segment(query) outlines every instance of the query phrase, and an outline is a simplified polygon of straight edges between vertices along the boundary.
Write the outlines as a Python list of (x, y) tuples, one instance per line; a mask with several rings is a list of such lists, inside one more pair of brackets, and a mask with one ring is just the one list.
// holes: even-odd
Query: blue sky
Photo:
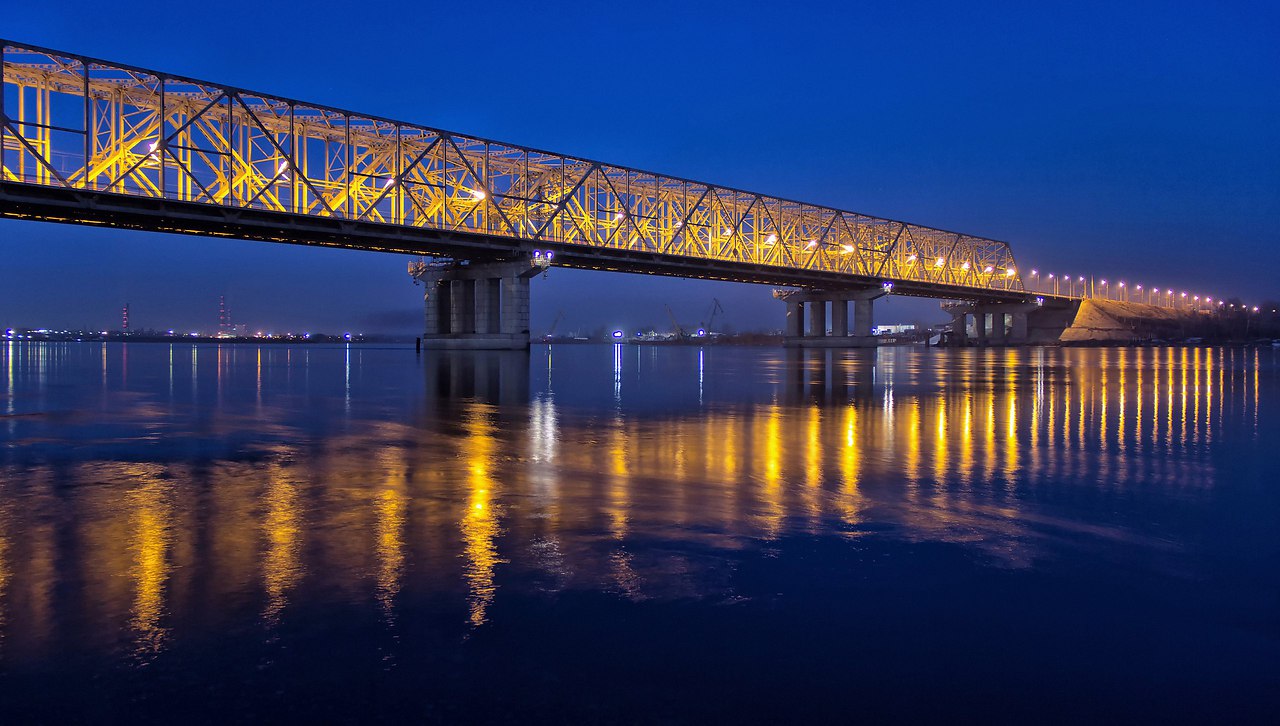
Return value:
[[(1267, 3), (785, 3), (386, 3), (369, 4), (28, 3), (6, 7), (0, 34), (6, 38), (591, 158), (1007, 240), (1023, 268), (1098, 275), (1251, 299), (1280, 296), (1280, 11)], [(131, 303), (135, 327), (215, 327), (217, 296), (226, 293), (238, 318), (263, 329), (416, 331), (421, 293), (409, 283), (403, 257), (0, 220), (6, 282), (0, 289), (0, 325), (115, 325), (121, 304)], [(735, 327), (781, 327), (782, 311), (764, 287), (556, 270), (534, 284), (534, 332), (565, 309), (564, 327), (664, 325), (668, 303), (685, 323), (696, 323), (718, 296)], [(939, 316), (935, 302), (880, 306), (880, 322)]]

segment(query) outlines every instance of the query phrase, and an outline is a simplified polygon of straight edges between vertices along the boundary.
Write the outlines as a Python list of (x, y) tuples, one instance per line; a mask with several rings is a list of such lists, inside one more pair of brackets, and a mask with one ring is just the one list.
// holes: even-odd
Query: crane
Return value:
[(558, 325), (564, 316), (564, 312), (561, 308), (557, 313), (553, 321), (544, 337), (545, 340), (551, 340)]
[(673, 327), (678, 339), (684, 339), (686, 336), (685, 330), (681, 327), (669, 305), (665, 305), (666, 310), (671, 320)]
[(705, 323), (701, 328), (705, 330), (707, 335), (711, 335), (714, 323), (717, 313), (723, 314), (724, 310), (718, 298), (713, 298), (713, 303)]

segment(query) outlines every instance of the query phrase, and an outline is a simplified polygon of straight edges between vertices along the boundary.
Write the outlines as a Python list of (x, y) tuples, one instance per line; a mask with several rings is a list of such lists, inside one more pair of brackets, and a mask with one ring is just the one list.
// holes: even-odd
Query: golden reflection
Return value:
[(1013, 479), (1017, 473), (1019, 461), (1019, 448), (1016, 433), (1016, 396), (1011, 388), (1008, 394), (1006, 442), (1004, 446), (1005, 452), (1005, 473), (1009, 480)]
[(1179, 367), (1181, 372), (1180, 381), (1180, 401), (1181, 407), (1179, 425), (1180, 434), (1179, 439), (1184, 446), (1187, 442), (1188, 434), (1187, 430), (1188, 422), (1187, 414), (1188, 410), (1188, 368), (1190, 364), (1189, 360), (1188, 349), (1184, 347), (1181, 350), (1181, 358)]
[(859, 489), (860, 463), (861, 454), (859, 444), (858, 417), (856, 406), (850, 404), (844, 408), (844, 435), (839, 459), (842, 488), (842, 494), (840, 498), (841, 518), (848, 525), (857, 524), (861, 501)]
[(939, 483), (945, 481), (949, 472), (948, 452), (947, 439), (948, 435), (946, 401), (944, 394), (939, 393), (936, 400), (936, 415), (937, 419), (934, 461), (934, 480)]
[[(823, 424), (821, 410), (817, 405), (810, 405), (808, 409), (808, 415), (805, 440), (805, 479), (804, 498), (808, 517), (815, 524), (820, 514), (821, 501), (822, 459), (822, 428)], [(850, 428), (845, 434), (851, 438), (853, 433)]]
[(967, 482), (972, 480), (974, 464), (973, 448), (974, 444), (973, 429), (973, 403), (971, 391), (966, 391), (962, 402), (963, 412), (961, 439), (960, 470), (962, 480)]
[(763, 467), (762, 513), (765, 537), (772, 539), (778, 535), (783, 524), (784, 508), (782, 497), (781, 468), (782, 453), (781, 428), (781, 412), (776, 403), (769, 406), (763, 421), (764, 425), (763, 434), (756, 439), (764, 445), (756, 450), (763, 454)]
[(994, 474), (997, 463), (996, 426), (995, 409), (995, 391), (990, 389), (987, 393), (986, 420), (984, 431), (984, 476), (987, 481), (991, 480)]
[(903, 461), (906, 471), (906, 479), (912, 486), (910, 493), (913, 497), (916, 493), (915, 485), (919, 482), (920, 476), (921, 444), (921, 414), (919, 398), (914, 396), (909, 399), (907, 420), (908, 424), (906, 431), (906, 455)]
[(376, 590), (376, 596), (388, 618), (392, 616), (395, 596), (399, 593), (404, 564), (404, 532), (407, 508), (409, 499), (406, 492), (407, 474), (401, 461), (396, 458), (393, 450), (387, 449), (380, 454), (382, 468), (387, 472), (385, 483), (378, 493), (375, 505), (376, 513), (376, 548), (378, 564)]
[(496, 540), (500, 532), (494, 489), (496, 482), (492, 469), (497, 448), (496, 429), (490, 419), (492, 412), (489, 406), (472, 401), (465, 409), (463, 421), (465, 436), (462, 445), (466, 463), (468, 500), (461, 524), (465, 554), (464, 576), (469, 588), (469, 621), (474, 627), (486, 623), (486, 613), (496, 594), (495, 573), (497, 565), (502, 562), (497, 551)]
[(610, 523), (610, 532), (614, 538), (620, 540), (626, 537), (629, 513), (629, 463), (630, 456), (626, 423), (621, 416), (615, 416), (610, 429), (609, 446), (610, 473), (609, 481), (608, 512)]
[(126, 496), (130, 522), (129, 532), (130, 576), (135, 590), (130, 622), (130, 626), (135, 636), (135, 655), (151, 656), (163, 648), (168, 631), (160, 624), (165, 612), (166, 589), (171, 569), (172, 526), (174, 514), (172, 503), (172, 485), (162, 478), (157, 465), (135, 464), (126, 466), (126, 473), (135, 483)]
[[(274, 624), (308, 604), (301, 591), (356, 593), (377, 603), (389, 624), (413, 578), (447, 580), (433, 591), (452, 592), (473, 628), (493, 618), (498, 565), (516, 581), (555, 582), (554, 588), (608, 588), (630, 597), (701, 595), (721, 549), (739, 549), (749, 540), (780, 542), (804, 528), (821, 533), (824, 523), (885, 525), (910, 537), (990, 547), (1009, 563), (1026, 563), (1046, 530), (1019, 513), (1037, 514), (1039, 486), (1056, 495), (1068, 487), (1104, 487), (1146, 478), (1165, 486), (1213, 486), (1215, 471), (1202, 446), (1178, 447), (1175, 398), (1181, 368), (1185, 421), (1202, 444), (1233, 415), (1241, 428), (1258, 414), (1261, 360), (1255, 351), (1054, 351), (969, 359), (937, 379), (901, 373), (892, 402), (873, 388), (827, 400), (723, 402), (675, 416), (634, 415), (611, 408), (603, 418), (557, 408), (549, 395), (534, 398), (527, 409), (451, 399), (446, 412), (424, 423), (348, 421), (324, 440), (325, 455), (306, 455), (303, 449), (273, 449), (250, 461), (220, 461), (186, 477), (158, 465), (127, 465), (95, 460), (59, 473), (58, 491), (37, 468), (0, 468), (0, 633), (7, 654), (19, 640), (54, 643), (65, 582), (81, 582), (89, 631), (118, 635), (123, 625), (142, 655), (167, 647), (192, 602), (245, 603), (245, 614)], [(8, 375), (18, 396), (36, 379), (23, 370), (25, 356), (8, 345)], [(6, 504), (8, 496), (49, 499), (75, 516), (50, 516), (46, 507)], [(263, 418), (278, 415), (272, 388), (287, 376), (264, 376)], [(244, 380), (257, 362), (243, 353), (227, 369), (228, 380)], [(922, 503), (920, 480), (933, 474), (937, 497)], [(96, 392), (96, 349), (81, 359)], [(671, 552), (694, 541), (700, 555), (684, 558)], [(147, 379), (135, 346), (135, 386)], [(57, 355), (50, 358), (50, 381), (60, 380)], [(194, 491), (199, 513), (191, 516), (185, 492)], [(1001, 492), (992, 482), (1006, 479), (1020, 491)], [(158, 367), (153, 385), (162, 392), (166, 383)], [(146, 415), (170, 416), (162, 405)], [(297, 432), (271, 419), (287, 436)], [(168, 364), (159, 348), (155, 365)]]
[(265, 512), (263, 526), (266, 548), (262, 563), (264, 586), (267, 600), (262, 617), (270, 626), (278, 623), (280, 615), (287, 603), (289, 594), (302, 577), (303, 569), (300, 559), (302, 532), (299, 486), (281, 464), (275, 463), (268, 468), (266, 488), (264, 494)]
[(1110, 445), (1107, 437), (1108, 415), (1108, 368), (1110, 351), (1104, 348), (1101, 355), (1100, 374), (1100, 410), (1098, 418), (1099, 446), (1101, 450), (1106, 451)]

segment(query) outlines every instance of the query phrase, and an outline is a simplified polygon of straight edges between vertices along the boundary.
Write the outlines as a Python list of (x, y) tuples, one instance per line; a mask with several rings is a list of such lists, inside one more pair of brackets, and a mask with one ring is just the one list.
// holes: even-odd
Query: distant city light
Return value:
[(622, 330), (614, 330), (611, 336), (615, 339), (621, 339), (624, 335)]

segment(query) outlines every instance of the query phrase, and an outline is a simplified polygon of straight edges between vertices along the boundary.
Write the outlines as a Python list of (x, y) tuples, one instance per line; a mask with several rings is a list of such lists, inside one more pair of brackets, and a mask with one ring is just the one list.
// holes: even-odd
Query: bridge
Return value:
[(803, 345), (852, 345), (869, 342), (872, 301), (888, 293), (960, 301), (957, 336), (968, 330), (998, 341), (1026, 339), (1029, 311), (1067, 306), (1077, 295), (1029, 291), (1006, 242), (593, 161), (2, 40), (0, 110), (0, 217), (399, 253), (434, 259), (409, 265), (414, 281), (425, 285), (425, 342), (440, 347), (527, 347), (530, 279), (551, 266), (757, 283), (793, 288), (776, 294), (788, 305), (788, 341)]

